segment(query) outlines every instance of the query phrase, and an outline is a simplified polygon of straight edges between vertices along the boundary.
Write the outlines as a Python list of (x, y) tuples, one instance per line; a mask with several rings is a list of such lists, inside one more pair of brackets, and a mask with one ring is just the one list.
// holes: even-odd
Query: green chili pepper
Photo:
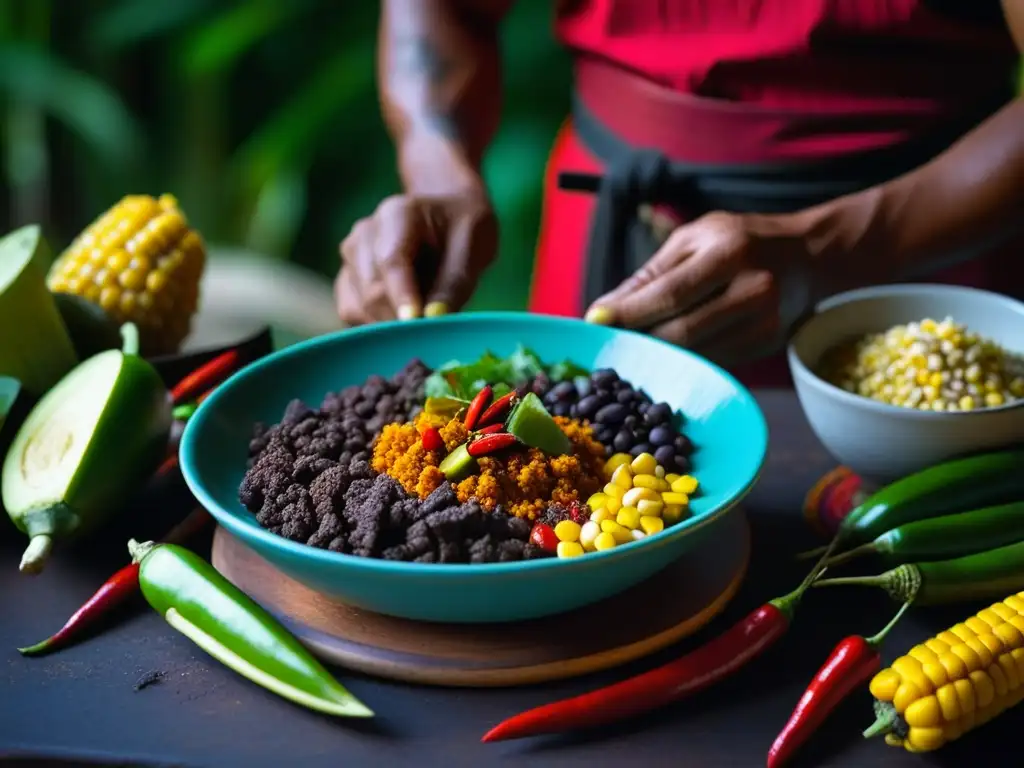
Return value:
[(917, 560), (927, 560), (976, 553), (1024, 540), (1024, 502), (1015, 502), (901, 525), (880, 535), (872, 541), (829, 559), (825, 564), (831, 568), (864, 555), (876, 555), (889, 567)]
[(372, 717), (373, 713), (341, 686), (307, 650), (271, 616), (217, 572), (209, 563), (183, 547), (171, 544), (139, 543), (132, 539), (128, 546), (134, 562), (139, 564), (139, 583), (145, 600), (177, 630), (189, 638), (210, 655), (257, 684), (300, 705), (328, 714), (350, 717)]
[(1024, 450), (1006, 450), (957, 459), (926, 469), (895, 482), (879, 490), (853, 509), (843, 520), (831, 544), (802, 554), (801, 558), (816, 557), (827, 551), (837, 552), (844, 548), (862, 545), (900, 525), (991, 505), (1011, 502), (1024, 497)]
[(843, 585), (881, 587), (897, 602), (912, 602), (916, 605), (943, 604), (988, 599), (1024, 590), (1024, 541), (1006, 546), (949, 560), (904, 564), (877, 575), (824, 579), (815, 583), (815, 587)]

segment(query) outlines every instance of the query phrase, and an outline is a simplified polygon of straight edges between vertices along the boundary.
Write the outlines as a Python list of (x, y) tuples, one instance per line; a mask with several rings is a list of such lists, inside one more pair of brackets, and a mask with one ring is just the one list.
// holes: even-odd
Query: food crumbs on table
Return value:
[(152, 670), (141, 676), (136, 682), (133, 687), (135, 691), (140, 691), (146, 688), (161, 682), (166, 675), (166, 672), (161, 670)]

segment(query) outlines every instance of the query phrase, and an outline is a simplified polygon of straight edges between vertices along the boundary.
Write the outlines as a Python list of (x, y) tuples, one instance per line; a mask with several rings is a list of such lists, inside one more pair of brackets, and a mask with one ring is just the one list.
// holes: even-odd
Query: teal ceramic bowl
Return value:
[[(224, 528), (282, 572), (313, 589), (374, 612), (421, 620), (470, 623), (516, 621), (564, 612), (598, 600), (636, 584), (702, 545), (755, 483), (766, 455), (768, 427), (752, 395), (727, 373), (698, 356), (640, 334), (588, 324), (578, 320), (513, 313), (472, 313), (404, 323), (395, 322), (348, 330), (300, 343), (275, 353), (239, 371), (207, 398), (187, 424), (180, 446), (181, 467), (189, 488)], [(500, 355), (511, 353), (520, 343), (533, 349), (546, 362), (570, 359), (588, 369), (609, 367), (659, 401), (665, 401), (681, 411), (686, 419), (685, 432), (697, 445), (692, 469), (704, 492), (691, 500), (692, 517), (658, 534), (608, 550), (579, 557), (481, 565), (403, 563), (346, 555), (298, 544), (263, 529), (238, 500), (253, 422), (278, 422), (288, 402), (297, 397), (316, 407), (327, 393), (363, 381), (372, 374), (391, 376), (416, 356), (433, 368), (451, 359), (474, 360), (488, 349)], [(665, 585), (667, 595), (687, 585)]]

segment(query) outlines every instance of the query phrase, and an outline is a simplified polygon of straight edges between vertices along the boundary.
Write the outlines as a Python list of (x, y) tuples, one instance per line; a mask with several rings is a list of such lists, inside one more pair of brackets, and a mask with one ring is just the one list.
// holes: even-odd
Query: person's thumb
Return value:
[(497, 229), (492, 217), (465, 216), (452, 222), (448, 235), (447, 242), (435, 281), (429, 294), (425, 316), (437, 316), (461, 309), (470, 299), (482, 272), (494, 259), (497, 249)]

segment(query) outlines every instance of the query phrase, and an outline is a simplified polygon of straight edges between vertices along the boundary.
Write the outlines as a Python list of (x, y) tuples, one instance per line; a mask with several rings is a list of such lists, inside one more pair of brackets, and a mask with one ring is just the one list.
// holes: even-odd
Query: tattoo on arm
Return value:
[(445, 93), (451, 89), (452, 80), (457, 74), (459, 68), (458, 63), (452, 57), (441, 52), (435, 41), (423, 35), (410, 34), (393, 39), (391, 55), (392, 74), (402, 87), (421, 94), (424, 102), (420, 109), (410, 115), (412, 123), (419, 122), (447, 138), (458, 138), (459, 132), (455, 117)]

